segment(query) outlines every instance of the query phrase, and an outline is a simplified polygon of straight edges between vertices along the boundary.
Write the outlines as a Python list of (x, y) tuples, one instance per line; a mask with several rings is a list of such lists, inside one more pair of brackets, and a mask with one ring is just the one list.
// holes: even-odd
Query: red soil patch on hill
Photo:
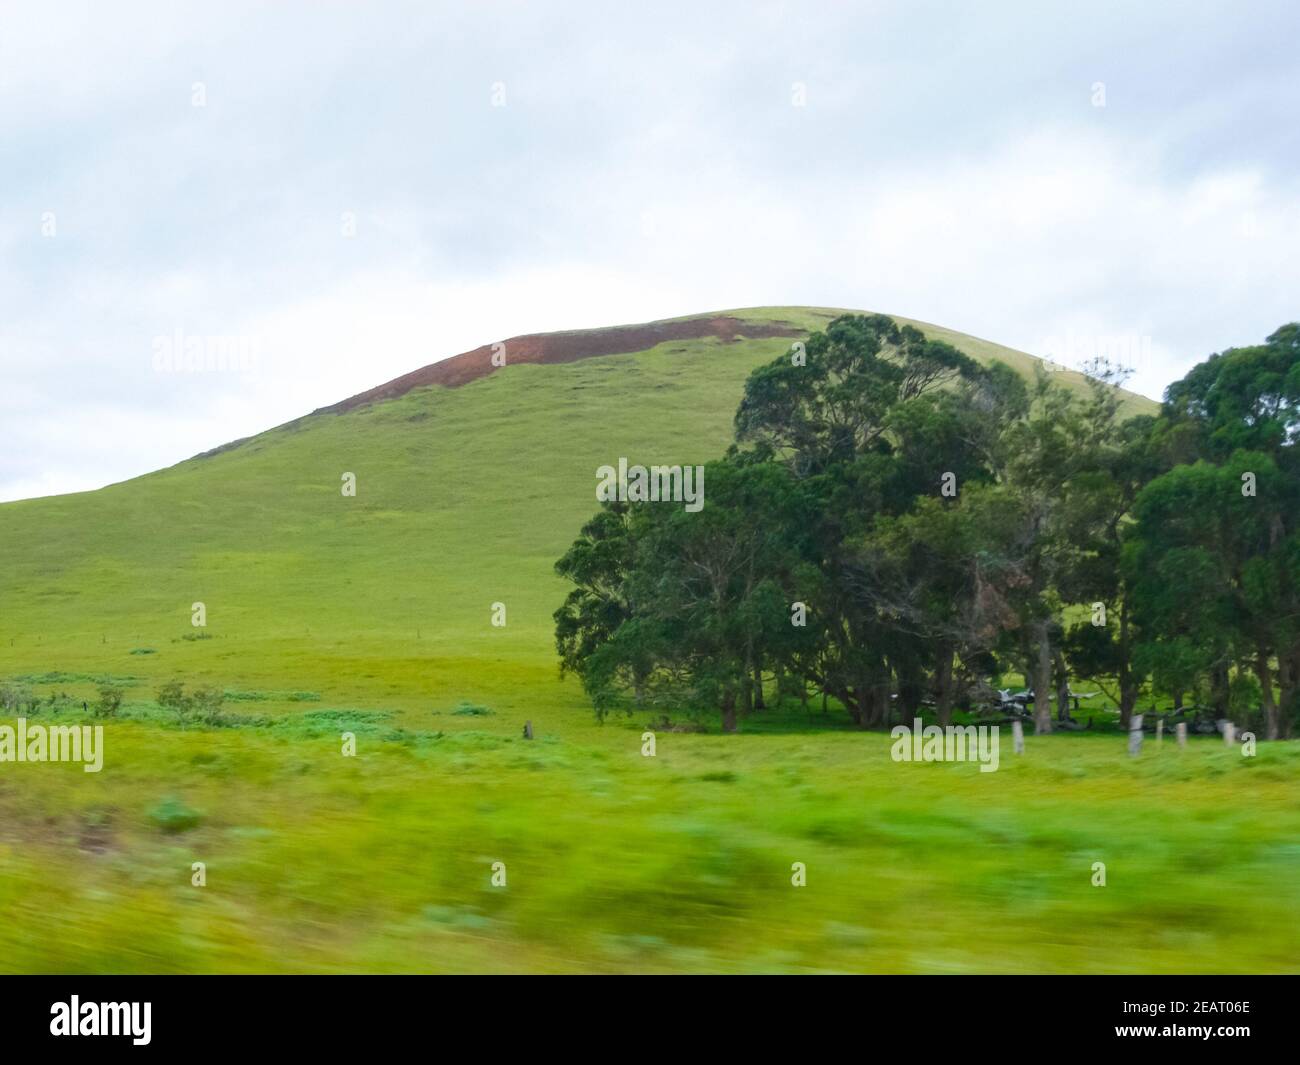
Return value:
[(789, 323), (748, 321), (726, 315), (601, 329), (518, 336), (502, 342), (503, 349), (492, 343), (429, 365), (313, 413), (341, 413), (366, 404), (396, 398), (415, 388), (436, 384), (454, 389), (498, 370), (492, 362), (493, 349), (502, 350), (507, 365), (565, 363), (593, 357), (643, 351), (666, 341), (716, 337), (730, 343), (742, 337), (757, 338), (802, 336), (806, 331)]

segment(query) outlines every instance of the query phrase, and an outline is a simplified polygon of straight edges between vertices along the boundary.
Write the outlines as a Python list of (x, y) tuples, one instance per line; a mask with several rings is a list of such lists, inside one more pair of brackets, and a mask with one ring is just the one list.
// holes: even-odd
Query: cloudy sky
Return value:
[[(758, 304), (817, 304), (871, 309), (937, 323), (1069, 363), (1125, 337), (1136, 389), (1154, 397), (1208, 352), (1255, 341), (1300, 314), (1300, 88), (1295, 51), (1300, 12), (1295, 2), (1171, 3), (610, 3), (63, 3), (0, 3), (0, 500), (84, 490), (146, 472), (289, 419), (461, 350), (524, 332), (597, 326)], [(195, 339), (249, 355), (245, 368), (207, 373), (166, 372), (168, 351)]]

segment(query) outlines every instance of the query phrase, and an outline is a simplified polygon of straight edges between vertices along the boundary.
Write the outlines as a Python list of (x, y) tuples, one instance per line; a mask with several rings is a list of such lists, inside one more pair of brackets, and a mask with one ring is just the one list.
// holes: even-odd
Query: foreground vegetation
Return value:
[[(743, 735), (657, 733), (656, 757), (642, 757), (642, 722), (596, 726), (586, 708), (542, 697), (529, 706), (537, 738), (523, 740), (516, 715), (394, 705), (384, 710), (349, 710), (315, 704), (239, 703), (224, 728), (181, 727), (151, 702), (126, 702), (110, 734), (110, 771), (88, 776), (75, 766), (22, 766), (0, 775), (0, 938), (5, 971), (948, 971), (1294, 971), (1300, 940), (1292, 915), (1300, 901), (1300, 809), (1295, 800), (1300, 754), (1292, 744), (1263, 745), (1253, 760), (1213, 739), (1148, 746), (1133, 760), (1115, 731), (1028, 739), (1026, 754), (985, 775), (972, 764), (893, 764), (887, 735), (852, 730), (843, 712), (767, 711), (748, 720)], [(357, 733), (357, 757), (339, 756), (340, 731)], [(191, 887), (192, 862), (206, 862), (207, 886)], [(806, 863), (807, 887), (791, 886), (792, 862)], [(492, 887), (492, 864), (505, 862), (507, 886)], [(1107, 886), (1092, 886), (1096, 861), (1106, 863)]]

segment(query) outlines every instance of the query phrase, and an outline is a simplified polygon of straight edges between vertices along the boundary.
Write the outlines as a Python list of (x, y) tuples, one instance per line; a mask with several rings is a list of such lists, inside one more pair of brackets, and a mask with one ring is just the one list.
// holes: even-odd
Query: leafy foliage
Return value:
[[(1114, 686), (1122, 724), (1126, 724), (1146, 683), (1176, 698), (1205, 686), (1220, 712), (1247, 716), (1261, 704), (1270, 737), (1290, 726), (1300, 674), (1297, 513), (1300, 491), (1293, 445), (1300, 426), (1300, 327), (1286, 325), (1261, 346), (1214, 355), (1171, 388), (1160, 417), (1123, 417), (1120, 373), (1096, 364), (1084, 393), (1056, 384), (1041, 368), (1031, 386), (1005, 365), (980, 366), (954, 349), (881, 315), (838, 317), (803, 345), (752, 373), (735, 418), (735, 442), (725, 457), (706, 466), (707, 500), (698, 514), (675, 507), (607, 503), (555, 567), (576, 585), (554, 618), (562, 671), (579, 674), (600, 716), (616, 708), (720, 708), (724, 731), (763, 705), (764, 672), (775, 674), (778, 695), (814, 691), (837, 698), (861, 727), (876, 727), (932, 704), (940, 721), (989, 701), (990, 681), (1009, 663), (1030, 679), (1038, 731), (1060, 724), (1070, 724), (1070, 673)], [(1273, 703), (1274, 660), (1282, 710)]]

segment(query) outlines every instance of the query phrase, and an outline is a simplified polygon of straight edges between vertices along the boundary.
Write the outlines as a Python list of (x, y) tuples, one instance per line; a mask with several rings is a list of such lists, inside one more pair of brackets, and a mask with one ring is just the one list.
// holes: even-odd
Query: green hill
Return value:
[[(531, 684), (551, 680), (554, 669), (550, 616), (563, 592), (550, 567), (595, 508), (595, 469), (624, 455), (634, 462), (702, 463), (724, 452), (745, 375), (838, 312), (775, 307), (698, 317), (710, 335), (670, 339), (643, 350), (540, 365), (512, 361), (528, 343), (507, 340), (505, 370), (486, 375), (488, 348), (429, 367), (432, 375), (477, 359), (481, 376), (455, 388), (431, 384), (382, 401), (312, 415), (159, 472), (93, 492), (0, 505), (0, 593), (7, 608), (1, 630), (12, 667), (120, 672), (124, 651), (151, 646), (156, 654), (129, 658), (133, 671), (150, 680), (172, 674), (295, 688), (341, 685), (352, 695), (398, 693), (437, 698), (512, 693), (524, 673)], [(999, 358), (1028, 373), (1033, 357), (932, 326), (923, 327), (981, 360)], [(614, 347), (642, 341), (630, 329), (549, 335), (556, 359), (614, 333)], [(481, 679), (491, 692), (466, 691), (465, 663), (479, 658), (513, 671), (508, 685)], [(189, 642), (191, 603), (206, 604), (210, 641)], [(488, 625), (491, 603), (505, 602), (508, 623), (503, 630)], [(356, 498), (340, 495), (343, 473), (357, 475)], [(788, 337), (746, 338), (776, 328)]]
[[(120, 717), (107, 723), (104, 772), (92, 776), (74, 766), (0, 765), (0, 913), (0, 969), (105, 971), (583, 969), (1160, 970), (1295, 969), (1297, 933), (1295, 754), (1275, 743), (1247, 768), (1220, 747), (1195, 743), (1184, 759), (1126, 761), (1117, 736), (1058, 737), (986, 776), (967, 766), (921, 766), (901, 779), (888, 759), (888, 737), (847, 732), (838, 717), (774, 711), (736, 737), (661, 733), (656, 758), (641, 757), (642, 720), (597, 726), (577, 684), (558, 681), (550, 617), (566, 591), (551, 566), (595, 508), (596, 468), (626, 455), (632, 462), (702, 463), (722, 454), (746, 374), (839, 312), (770, 307), (505, 342), (506, 367), (492, 371), (489, 346), (170, 468), (89, 493), (0, 505), (0, 676), (32, 689), (46, 721), (80, 721), (100, 682), (127, 689)], [(154, 697), (169, 679), (226, 690), (227, 714), (215, 723), (178, 722)], [(995, 357), (1029, 373), (1033, 357), (927, 324), (921, 328), (984, 361)], [(1244, 772), (1272, 817), (1257, 820), (1233, 797)], [(1093, 860), (1115, 862), (1114, 887), (1099, 892), (1088, 883)], [(50, 936), (40, 914), (75, 913), (76, 934)], [(1213, 869), (1168, 886), (1192, 855)], [(793, 861), (808, 862), (809, 887), (789, 886)], [(207, 887), (190, 885), (193, 861), (207, 862)], [(357, 757), (340, 756), (342, 732), (357, 735)], [(507, 864), (508, 886), (490, 884), (494, 861)], [(191, 626), (193, 603), (205, 604), (207, 627)], [(340, 493), (343, 474), (356, 474), (356, 497)], [(493, 604), (505, 604), (506, 625), (492, 625)], [(1183, 816), (1150, 818), (1153, 802)]]
[[(788, 346), (784, 339), (731, 343), (707, 337), (662, 344), (652, 350), (556, 365), (517, 365), (454, 389), (435, 385), (341, 413), (320, 413), (156, 473), (92, 493), (14, 503), (2, 507), (6, 653), (15, 667), (41, 670), (57, 663), (85, 672), (129, 670), (150, 680), (175, 674), (258, 687), (323, 689), (355, 698), (400, 694), (429, 699), (509, 697), (521, 683), (550, 685), (555, 675), (550, 616), (562, 592), (551, 566), (595, 507), (595, 469), (623, 455), (696, 463), (717, 456), (729, 440), (730, 421), (746, 372)], [(189, 641), (191, 603), (206, 603), (210, 640)], [(490, 626), (490, 605), (507, 603), (507, 627)], [(355, 499), (339, 492), (345, 471), (358, 477)], [(123, 657), (144, 646), (156, 654)]]

